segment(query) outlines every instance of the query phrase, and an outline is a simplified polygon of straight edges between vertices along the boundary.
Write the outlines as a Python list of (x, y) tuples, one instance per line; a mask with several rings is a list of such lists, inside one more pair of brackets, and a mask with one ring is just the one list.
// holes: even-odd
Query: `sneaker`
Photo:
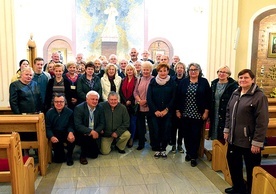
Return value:
[(177, 146), (173, 145), (171, 151), (172, 153), (176, 153), (176, 147)]
[(166, 151), (162, 151), (160, 154), (163, 159), (167, 159), (167, 156)]
[(155, 152), (154, 156), (156, 159), (160, 158), (161, 154), (162, 153), (158, 151), (156, 152)]
[(177, 149), (179, 153), (184, 153), (184, 148), (183, 150), (182, 146), (178, 146)]

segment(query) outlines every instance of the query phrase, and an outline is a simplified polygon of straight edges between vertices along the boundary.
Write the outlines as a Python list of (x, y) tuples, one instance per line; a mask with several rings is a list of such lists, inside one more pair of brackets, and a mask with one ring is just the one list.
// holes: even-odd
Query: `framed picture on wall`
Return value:
[(274, 33), (269, 33), (269, 37), (268, 48), (268, 57), (271, 58), (276, 58), (276, 32), (272, 32)]

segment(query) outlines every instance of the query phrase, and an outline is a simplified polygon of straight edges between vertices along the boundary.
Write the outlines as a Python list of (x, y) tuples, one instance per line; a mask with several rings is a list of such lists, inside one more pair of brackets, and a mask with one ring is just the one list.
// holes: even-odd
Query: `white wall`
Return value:
[[(187, 64), (193, 62), (197, 62), (202, 66), (203, 72), (206, 72), (207, 57), (208, 19), (208, 8), (209, 0), (195, 0), (191, 1), (169, 0), (145, 0), (148, 14), (148, 40), (158, 37), (163, 37), (170, 41), (173, 46), (175, 55), (179, 55), (182, 61)], [(73, 17), (72, 13), (74, 2), (74, 0), (14, 0), (15, 6), (15, 21), (16, 29), (17, 51), (17, 61), (19, 62), (22, 58), (26, 58), (26, 45), (31, 33), (33, 33), (37, 48), (37, 55), (43, 57), (43, 47), (46, 41), (53, 36), (62, 35), (72, 40), (72, 25)], [(18, 63), (14, 65), (18, 67)]]
[(187, 1), (171, 0), (167, 1), (161, 0), (148, 0), (146, 4), (148, 9), (148, 40), (152, 39), (156, 37), (164, 37), (170, 41), (174, 49), (174, 54), (180, 56), (181, 61), (187, 65), (192, 62), (196, 62), (200, 64), (204, 72), (206, 71), (207, 57), (208, 31), (208, 8), (209, 0), (199, 0)]
[(17, 61), (19, 62), (21, 59), (26, 58), (26, 53), (27, 43), (32, 32), (33, 38), (35, 40), (37, 48), (37, 56), (43, 57), (43, 47), (46, 41), (53, 36), (62, 35), (72, 40), (72, 7), (74, 0), (14, 0), (15, 6), (15, 21), (16, 29), (17, 51)]

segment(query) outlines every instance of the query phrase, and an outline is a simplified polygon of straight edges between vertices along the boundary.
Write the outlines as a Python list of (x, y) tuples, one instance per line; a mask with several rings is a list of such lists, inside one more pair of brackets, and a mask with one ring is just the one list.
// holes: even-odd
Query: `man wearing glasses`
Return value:
[[(62, 163), (66, 161), (68, 166), (72, 166), (73, 165), (73, 161), (72, 156), (75, 145), (74, 127), (73, 122), (73, 111), (65, 106), (66, 102), (66, 100), (64, 96), (60, 94), (58, 94), (54, 96), (54, 108), (51, 109), (47, 111), (46, 116), (46, 129), (47, 137), (52, 143), (52, 145), (54, 153), (53, 161), (56, 163)], [(65, 145), (67, 150), (67, 154), (65, 156)]]

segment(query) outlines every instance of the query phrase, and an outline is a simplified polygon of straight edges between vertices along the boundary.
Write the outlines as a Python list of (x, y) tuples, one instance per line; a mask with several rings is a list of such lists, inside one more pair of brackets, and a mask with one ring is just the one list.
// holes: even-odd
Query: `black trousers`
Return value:
[[(66, 131), (53, 131), (54, 136), (60, 141), (56, 143), (52, 143), (53, 150), (54, 152), (54, 156), (53, 161), (56, 162), (61, 163), (59, 162), (64, 162), (66, 158), (68, 159), (72, 159), (73, 150), (75, 146), (75, 142), (72, 143), (67, 140), (68, 132)], [(67, 149), (67, 153), (65, 157), (65, 148)]]
[(184, 140), (184, 144), (186, 149), (187, 155), (190, 155), (192, 159), (197, 159), (198, 157), (198, 150), (200, 145), (201, 131), (203, 124), (204, 123), (202, 119), (193, 119), (185, 117), (183, 117), (181, 127), (183, 131)]
[(144, 147), (145, 146), (145, 142), (146, 126), (146, 119), (148, 124), (149, 132), (150, 142), (152, 142), (152, 132), (153, 127), (152, 120), (151, 116), (149, 112), (140, 112), (140, 110), (137, 114), (137, 126), (136, 131), (138, 138), (138, 146)]
[(154, 116), (152, 117), (153, 129), (152, 141), (151, 143), (152, 147), (160, 151), (166, 151), (166, 148), (169, 142), (171, 133), (171, 116), (169, 112), (166, 116), (162, 117), (158, 117)]
[(97, 158), (100, 151), (99, 152), (99, 147), (100, 143), (98, 142), (101, 140), (97, 139), (94, 139), (90, 136), (78, 133), (77, 134), (78, 141), (81, 147), (81, 153), (80, 157), (88, 157), (93, 159)]
[[(246, 186), (247, 188), (247, 193), (251, 193), (252, 183), (252, 175), (253, 169), (255, 166), (259, 166), (261, 162), (261, 153), (255, 154), (251, 153), (251, 148), (244, 148), (230, 144), (228, 146), (227, 155), (227, 159), (233, 185), (234, 188), (241, 193), (246, 193)], [(246, 169), (247, 180), (247, 184), (245, 186), (243, 175), (243, 158), (245, 163)]]
[[(172, 145), (176, 145), (176, 141), (178, 146), (182, 146), (182, 141), (184, 137), (183, 136), (183, 128), (181, 128), (181, 119), (177, 117), (175, 116), (177, 115), (173, 115), (172, 117), (172, 121), (171, 136), (170, 144)], [(176, 140), (176, 136), (178, 137), (177, 140)]]

